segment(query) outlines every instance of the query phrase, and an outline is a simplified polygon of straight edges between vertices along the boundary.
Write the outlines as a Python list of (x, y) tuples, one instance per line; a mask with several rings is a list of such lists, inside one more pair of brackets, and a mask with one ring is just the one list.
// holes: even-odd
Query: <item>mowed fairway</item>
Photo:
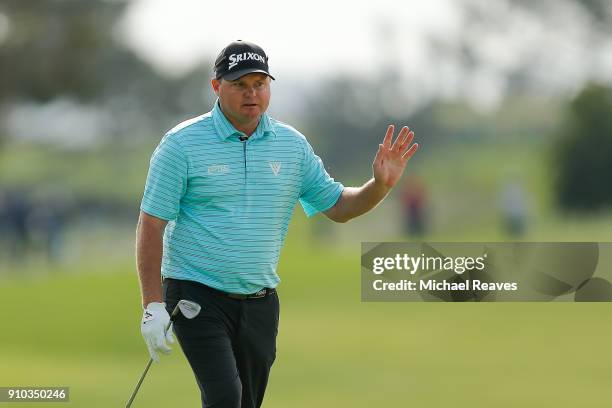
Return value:
[[(264, 407), (565, 407), (609, 407), (612, 400), (611, 310), (610, 304), (516, 304), (361, 303), (359, 289), (359, 252), (340, 253), (291, 241), (282, 256), (280, 268), (281, 326), (278, 341), (278, 353)], [(136, 274), (128, 263), (109, 271), (107, 266), (83, 266), (85, 273), (62, 272), (55, 276), (3, 280), (0, 287), (2, 326), (0, 333), (0, 386), (70, 386), (71, 402), (52, 406), (103, 408), (124, 406), (148, 358), (139, 330), (140, 309)], [(133, 407), (199, 407), (199, 392), (184, 357), (176, 345), (174, 353), (153, 366)], [(23, 403), (20, 407), (41, 405)]]

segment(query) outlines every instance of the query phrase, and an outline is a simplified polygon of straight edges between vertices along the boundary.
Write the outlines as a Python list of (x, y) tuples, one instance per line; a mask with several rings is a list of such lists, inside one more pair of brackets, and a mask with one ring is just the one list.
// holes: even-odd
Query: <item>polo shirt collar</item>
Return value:
[[(220, 107), (218, 98), (217, 99), (212, 110), (212, 118), (215, 129), (221, 140), (223, 141), (233, 135), (241, 135), (242, 133), (235, 128), (224, 115)], [(270, 118), (266, 112), (261, 117), (258, 126), (255, 131), (251, 136), (251, 139), (255, 139), (269, 135), (276, 137), (276, 133), (273, 129)]]

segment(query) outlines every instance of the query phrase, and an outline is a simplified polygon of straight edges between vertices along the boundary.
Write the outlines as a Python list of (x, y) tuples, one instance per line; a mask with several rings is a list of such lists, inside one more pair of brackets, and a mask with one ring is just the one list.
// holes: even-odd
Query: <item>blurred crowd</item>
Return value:
[(27, 190), (11, 189), (0, 189), (0, 259), (7, 260), (12, 263), (22, 263), (29, 254), (40, 253), (50, 262), (56, 262), (62, 258), (62, 242), (65, 229), (74, 211), (73, 205), (68, 197), (59, 195), (52, 197), (39, 198), (34, 193)]
[[(527, 232), (531, 209), (531, 195), (520, 180), (515, 176), (499, 184), (497, 210), (498, 224), (506, 237), (512, 239), (522, 238)], [(403, 218), (404, 233), (411, 238), (422, 239), (431, 231), (431, 224), (432, 210), (426, 182), (418, 176), (408, 175), (403, 185), (400, 198)]]

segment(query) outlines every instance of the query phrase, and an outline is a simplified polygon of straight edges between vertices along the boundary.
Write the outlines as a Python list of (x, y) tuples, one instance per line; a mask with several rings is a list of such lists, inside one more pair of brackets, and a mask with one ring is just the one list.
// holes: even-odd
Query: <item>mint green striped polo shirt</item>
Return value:
[(196, 281), (223, 291), (243, 294), (254, 293), (265, 287), (274, 288), (281, 281), (276, 271), (280, 253), (295, 205), (299, 201), (308, 217), (332, 207), (338, 199), (344, 187), (327, 173), (320, 159), (302, 134), (293, 128), (264, 114), (256, 130), (246, 142), (238, 139), (245, 134), (236, 130), (224, 116), (217, 101), (211, 112), (183, 122), (165, 134), (152, 156), (141, 206), (142, 211), (155, 217), (169, 221), (164, 234), (162, 273), (164, 277)]

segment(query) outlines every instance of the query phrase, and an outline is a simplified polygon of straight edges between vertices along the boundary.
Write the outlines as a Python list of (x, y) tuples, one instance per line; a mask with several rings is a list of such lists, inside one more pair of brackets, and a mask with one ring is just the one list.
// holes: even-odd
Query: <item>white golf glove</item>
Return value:
[(169, 354), (171, 349), (166, 342), (174, 343), (174, 339), (172, 333), (172, 327), (170, 327), (166, 333), (166, 328), (170, 322), (170, 317), (165, 308), (165, 303), (151, 302), (144, 311), (141, 326), (141, 332), (149, 351), (151, 357), (155, 362), (159, 362), (159, 356), (158, 352), (165, 354)]

